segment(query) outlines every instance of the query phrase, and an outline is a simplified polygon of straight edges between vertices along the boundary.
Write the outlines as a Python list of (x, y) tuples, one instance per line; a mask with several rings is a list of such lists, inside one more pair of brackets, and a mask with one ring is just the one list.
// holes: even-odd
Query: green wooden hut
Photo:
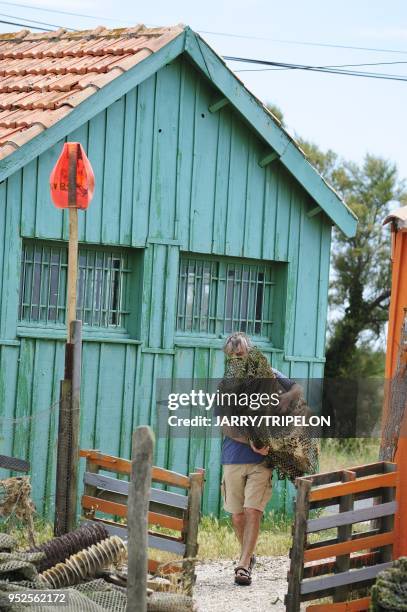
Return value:
[[(234, 329), (246, 330), (269, 356), (273, 365), (292, 377), (321, 377), (323, 373), (331, 231), (334, 223), (349, 237), (355, 232), (356, 218), (305, 158), (301, 150), (272, 114), (250, 93), (202, 38), (185, 26), (150, 29), (138, 26), (129, 29), (39, 33), (25, 31), (0, 36), (0, 419), (1, 453), (31, 460), (34, 497), (40, 511), (51, 513), (54, 493), (59, 381), (63, 377), (67, 259), (67, 215), (53, 208), (49, 193), (49, 175), (65, 141), (80, 141), (84, 147), (96, 173), (96, 192), (88, 212), (80, 214), (79, 302), (78, 315), (84, 325), (81, 445), (129, 458), (132, 431), (136, 425), (156, 422), (155, 381), (159, 378), (209, 378), (223, 375), (223, 338)], [(203, 511), (217, 514), (220, 507), (220, 438), (157, 439), (155, 463), (185, 473), (199, 465), (208, 469)], [(286, 483), (279, 483), (273, 504), (282, 511), (287, 503)]]

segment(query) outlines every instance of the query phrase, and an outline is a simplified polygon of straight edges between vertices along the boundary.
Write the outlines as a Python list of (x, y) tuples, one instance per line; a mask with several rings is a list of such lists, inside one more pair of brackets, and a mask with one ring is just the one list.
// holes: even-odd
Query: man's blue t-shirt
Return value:
[[(236, 441), (226, 436), (222, 444), (221, 462), (223, 464), (240, 464), (259, 463), (265, 460), (263, 456), (253, 451), (251, 447), (247, 444)], [(277, 370), (273, 368), (274, 373), (286, 391), (289, 391), (295, 383), (293, 381)]]

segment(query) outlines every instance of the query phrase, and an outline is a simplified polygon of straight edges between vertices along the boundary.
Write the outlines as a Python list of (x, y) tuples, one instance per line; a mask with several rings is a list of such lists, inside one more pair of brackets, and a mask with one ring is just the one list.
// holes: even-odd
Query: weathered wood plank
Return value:
[[(148, 547), (183, 556), (185, 553), (185, 544), (168, 536), (149, 532), (148, 535)], [(109, 520), (95, 517), (95, 518), (91, 520), (87, 519), (82, 522), (98, 522), (103, 523), (110, 535), (116, 535), (127, 541), (128, 537), (128, 529), (126, 524), (119, 523)]]
[(132, 438), (132, 450), (131, 473), (129, 492), (128, 541), (128, 566), (127, 589), (127, 601), (126, 612), (147, 612), (147, 581), (148, 561), (147, 554), (148, 532), (148, 509), (149, 493), (151, 485), (151, 475), (154, 447), (154, 435), (149, 427), (141, 426), (136, 429)]
[[(191, 559), (196, 557), (198, 550), (198, 530), (200, 518), (200, 511), (204, 473), (194, 473), (190, 475), (191, 486), (189, 491), (188, 500), (188, 529), (186, 535), (186, 546), (185, 553), (187, 558)], [(188, 595), (192, 595), (193, 586), (195, 582), (196, 577), (194, 573), (194, 563), (191, 561), (187, 561), (183, 564), (184, 578), (184, 584), (185, 590)]]
[(293, 545), (290, 552), (290, 568), (288, 576), (288, 590), (285, 600), (286, 608), (286, 612), (299, 612), (300, 608), (300, 586), (303, 573), (304, 551), (307, 529), (307, 520), (309, 508), (309, 495), (311, 488), (311, 483), (304, 479), (299, 478), (296, 482), (297, 488), (296, 509), (293, 530)]
[(309, 549), (304, 552), (304, 562), (309, 562), (327, 558), (338, 555), (345, 554), (375, 547), (378, 547), (392, 544), (394, 541), (394, 530), (386, 533), (380, 533), (376, 535), (355, 539), (326, 546), (322, 546), (313, 549)]
[(335, 589), (339, 586), (345, 585), (356, 584), (374, 579), (378, 573), (388, 568), (393, 564), (391, 562), (387, 562), (358, 570), (354, 570), (336, 574), (331, 576), (304, 581), (301, 584), (301, 595), (306, 595), (329, 589)]
[[(81, 457), (89, 458), (92, 462), (97, 464), (101, 469), (117, 473), (128, 474), (130, 473), (131, 461), (100, 453), (90, 450), (83, 449), (79, 452)], [(152, 480), (158, 482), (184, 488), (189, 488), (190, 484), (189, 478), (187, 476), (162, 468), (154, 466), (152, 470)]]
[(371, 597), (366, 597), (346, 602), (338, 603), (331, 603), (317, 604), (311, 605), (306, 607), (306, 612), (364, 612), (368, 610), (371, 601)]
[[(338, 543), (338, 538), (329, 538), (329, 539), (311, 543), (308, 543), (306, 550), (312, 550), (316, 548), (333, 545)], [(380, 533), (380, 529), (374, 529), (369, 531), (353, 533), (352, 540), (360, 539), (362, 537), (369, 537)]]
[[(85, 509), (116, 515), (125, 518), (128, 514), (128, 509), (127, 505), (84, 495), (82, 498), (82, 507)], [(174, 517), (168, 516), (153, 512), (148, 512), (148, 521), (150, 524), (154, 524), (180, 531), (184, 530), (184, 520)]]
[(329, 516), (325, 516), (317, 519), (310, 519), (307, 523), (307, 532), (311, 533), (334, 527), (338, 527), (343, 525), (360, 522), (391, 515), (397, 511), (397, 502), (390, 502), (368, 508), (346, 512)]
[[(93, 486), (104, 491), (109, 491), (128, 496), (129, 483), (126, 481), (117, 479), (99, 474), (85, 472), (84, 477), (84, 484)], [(186, 509), (188, 505), (188, 500), (187, 496), (171, 492), (153, 488), (150, 488), (150, 501), (170, 506), (174, 506), (182, 509)]]
[(310, 492), (310, 501), (318, 501), (331, 498), (332, 497), (339, 497), (353, 493), (371, 490), (384, 487), (392, 487), (396, 486), (397, 480), (397, 473), (392, 473), (375, 475), (359, 478), (351, 482), (339, 484), (322, 486), (314, 489)]
[[(309, 578), (334, 573), (335, 569), (335, 559), (310, 565), (304, 567), (303, 578)], [(350, 557), (349, 569), (362, 568), (360, 567), (371, 566), (381, 562), (379, 551), (357, 554)], [(347, 596), (340, 601), (346, 600)]]
[(4, 455), (0, 455), (0, 468), (19, 472), (28, 473), (30, 469), (30, 462), (22, 459), (17, 458)]

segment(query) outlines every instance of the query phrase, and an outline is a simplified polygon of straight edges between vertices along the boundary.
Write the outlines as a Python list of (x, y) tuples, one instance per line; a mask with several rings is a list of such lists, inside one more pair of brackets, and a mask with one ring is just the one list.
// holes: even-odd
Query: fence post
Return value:
[(301, 583), (303, 571), (304, 551), (307, 532), (307, 523), (309, 508), (309, 493), (312, 485), (311, 481), (301, 478), (296, 479), (297, 492), (295, 518), (293, 529), (293, 543), (290, 552), (290, 567), (288, 579), (288, 590), (285, 601), (286, 607), (286, 612), (299, 612), (300, 608), (301, 594)]
[(59, 412), (58, 433), (57, 456), (56, 485), (55, 508), (54, 531), (54, 536), (60, 536), (67, 532), (67, 518), (68, 510), (67, 506), (68, 500), (67, 481), (69, 448), (70, 444), (70, 433), (71, 429), (70, 416), (71, 394), (71, 380), (65, 379), (60, 382), (60, 399)]
[(78, 472), (79, 450), (81, 370), (82, 356), (82, 321), (71, 321), (70, 328), (70, 335), (72, 342), (66, 344), (65, 380), (61, 381), (57, 460), (56, 489), (56, 498), (54, 535), (61, 535), (75, 529), (76, 525)]
[(131, 479), (129, 483), (128, 498), (128, 514), (127, 518), (128, 530), (128, 570), (127, 593), (127, 612), (147, 612), (147, 583), (148, 561), (147, 549), (148, 543), (148, 514), (153, 456), (154, 436), (150, 428), (145, 425), (137, 428), (133, 434), (132, 447)]
[[(187, 533), (185, 555), (188, 559), (195, 558), (198, 552), (198, 532), (200, 517), (200, 512), (202, 492), (202, 487), (204, 476), (204, 469), (190, 474), (190, 487), (188, 497), (188, 529)], [(184, 586), (185, 592), (192, 597), (193, 588), (195, 581), (195, 574), (194, 570), (195, 564), (193, 561), (185, 561), (183, 565), (184, 575)]]
[(80, 422), (80, 400), (81, 380), (82, 358), (82, 321), (76, 320), (71, 322), (71, 341), (73, 346), (72, 355), (72, 368), (71, 417), (71, 443), (68, 480), (69, 478), (67, 530), (72, 532), (76, 527), (77, 504), (78, 488), (78, 477)]

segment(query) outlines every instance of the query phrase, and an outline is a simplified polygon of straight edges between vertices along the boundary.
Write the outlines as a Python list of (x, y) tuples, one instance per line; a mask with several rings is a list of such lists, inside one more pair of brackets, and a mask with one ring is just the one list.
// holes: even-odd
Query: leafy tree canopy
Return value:
[[(382, 337), (388, 314), (390, 291), (390, 241), (389, 230), (381, 225), (389, 210), (407, 204), (407, 191), (404, 181), (399, 180), (395, 163), (368, 153), (361, 164), (342, 160), (333, 150), (323, 151), (315, 144), (297, 137), (297, 141), (311, 163), (333, 187), (357, 216), (359, 220), (356, 236), (349, 239), (336, 229), (334, 230), (330, 295), (330, 303), (333, 308), (334, 316), (331, 324), (326, 356), (325, 375), (331, 377), (352, 376), (357, 361), (359, 369), (365, 369), (367, 375), (374, 369), (372, 361), (366, 358), (366, 351), (371, 350)], [(284, 126), (284, 119), (279, 108), (268, 105), (273, 114), (280, 115)]]

